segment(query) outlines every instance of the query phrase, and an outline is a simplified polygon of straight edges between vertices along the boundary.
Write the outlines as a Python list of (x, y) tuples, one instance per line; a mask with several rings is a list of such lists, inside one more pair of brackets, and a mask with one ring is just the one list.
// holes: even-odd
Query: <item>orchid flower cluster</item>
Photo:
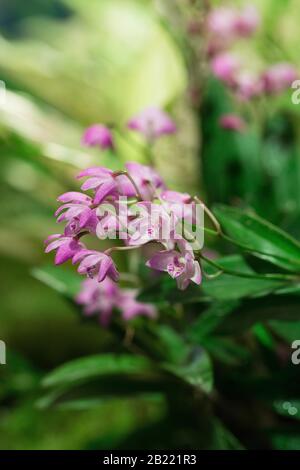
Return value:
[[(210, 62), (212, 72), (216, 78), (222, 81), (239, 101), (248, 101), (262, 96), (278, 94), (289, 88), (297, 77), (297, 71), (293, 65), (288, 63), (277, 63), (273, 64), (267, 69), (258, 74), (244, 67), (242, 62), (239, 57), (232, 52), (231, 48), (238, 39), (251, 37), (258, 29), (260, 22), (260, 16), (254, 5), (248, 5), (242, 10), (226, 7), (221, 7), (213, 9), (208, 16), (206, 24), (208, 39), (208, 55)], [(241, 118), (234, 115), (226, 115), (221, 118), (220, 124), (224, 129), (242, 131), (246, 128), (246, 122)]]
[[(76, 266), (79, 274), (87, 276), (83, 289), (77, 300), (84, 306), (87, 314), (101, 312), (101, 320), (103, 324), (107, 323), (114, 307), (118, 308), (126, 320), (139, 313), (153, 317), (156, 313), (151, 306), (137, 302), (135, 290), (121, 290), (116, 284), (121, 276), (112, 256), (114, 251), (135, 249), (152, 242), (152, 255), (145, 264), (155, 271), (166, 272), (176, 281), (179, 289), (186, 289), (190, 282), (201, 284), (201, 268), (194, 251), (195, 236), (188, 240), (184, 231), (180, 234), (177, 228), (182, 226), (182, 222), (187, 222), (191, 227), (197, 223), (195, 207), (200, 205), (190, 195), (169, 190), (160, 175), (151, 167), (134, 162), (128, 162), (124, 171), (115, 171), (101, 166), (89, 168), (80, 172), (77, 178), (86, 180), (81, 184), (81, 191), (73, 191), (62, 194), (57, 198), (61, 205), (56, 212), (57, 222), (65, 223), (64, 232), (48, 236), (45, 252), (56, 251), (55, 264), (59, 265), (69, 260)], [(160, 110), (151, 107), (129, 121), (129, 128), (140, 131), (149, 142), (163, 135), (175, 132), (176, 128), (170, 117)], [(108, 127), (98, 124), (87, 129), (82, 139), (85, 145), (96, 146), (106, 149), (114, 146), (113, 134)], [(112, 238), (122, 241), (122, 246), (113, 246), (103, 251), (89, 249), (83, 241), (86, 235), (101, 239)]]

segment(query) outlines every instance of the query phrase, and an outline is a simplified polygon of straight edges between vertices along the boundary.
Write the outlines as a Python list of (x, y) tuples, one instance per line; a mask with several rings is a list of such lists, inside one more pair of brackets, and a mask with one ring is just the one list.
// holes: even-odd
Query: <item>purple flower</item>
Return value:
[(100, 124), (94, 124), (86, 129), (84, 134), (82, 138), (82, 144), (86, 146), (98, 146), (104, 150), (109, 148), (113, 148), (113, 139), (111, 131), (106, 127)]
[(143, 134), (149, 142), (152, 142), (161, 136), (167, 134), (172, 134), (176, 132), (176, 125), (172, 120), (167, 113), (160, 109), (155, 107), (149, 107), (140, 112), (140, 113), (129, 120), (128, 125), (129, 129), (137, 131)]
[(175, 216), (176, 220), (180, 220), (184, 219), (190, 223), (196, 223), (196, 204), (191, 196), (187, 193), (182, 193), (170, 190), (166, 190), (161, 193), (161, 198), (165, 206), (171, 215)]
[(126, 320), (130, 320), (135, 317), (139, 315), (147, 316), (151, 318), (155, 317), (157, 312), (154, 306), (150, 304), (142, 303), (137, 301), (136, 298), (138, 291), (134, 289), (127, 289), (125, 290), (120, 290), (118, 301), (118, 307), (122, 314), (122, 317)]
[(77, 240), (77, 239), (72, 237), (59, 234), (55, 234), (49, 236), (45, 241), (46, 246), (45, 252), (47, 253), (53, 250), (57, 250), (55, 258), (55, 264), (59, 265), (63, 263), (72, 258), (75, 254), (84, 249), (84, 245)]
[(235, 79), (240, 67), (240, 64), (237, 58), (232, 54), (227, 52), (219, 54), (212, 59), (211, 65), (213, 73), (216, 77), (230, 86), (233, 86), (235, 83)]
[(193, 251), (189, 244), (184, 240), (177, 240), (179, 251), (175, 250), (158, 251), (146, 264), (153, 269), (168, 272), (169, 275), (176, 280), (178, 288), (182, 290), (186, 289), (191, 281), (199, 285), (202, 279), (200, 265), (195, 259)]
[(252, 35), (256, 30), (260, 22), (260, 17), (256, 9), (253, 5), (248, 5), (241, 11), (232, 8), (222, 7), (213, 9), (208, 17), (207, 24), (208, 31), (214, 36), (226, 42), (227, 44), (237, 37), (247, 37)]
[(100, 322), (103, 326), (108, 326), (114, 309), (118, 309), (125, 320), (129, 320), (138, 315), (144, 315), (152, 318), (156, 316), (156, 311), (155, 307), (149, 304), (142, 303), (137, 301), (136, 298), (138, 292), (134, 289), (129, 289), (123, 290), (109, 278), (107, 277), (100, 283), (93, 279), (86, 279), (82, 284), (82, 289), (75, 299), (79, 304), (84, 306), (84, 313), (88, 316), (99, 314)]
[(257, 29), (260, 23), (260, 16), (255, 6), (248, 4), (244, 9), (244, 10), (237, 15), (234, 21), (233, 27), (235, 32), (238, 36), (244, 37), (248, 37), (252, 35)]
[(111, 257), (105, 253), (92, 250), (83, 249), (74, 255), (72, 260), (73, 264), (80, 263), (77, 270), (81, 274), (85, 274), (92, 279), (96, 278), (98, 282), (102, 282), (107, 276), (117, 283), (119, 274)]
[(260, 95), (263, 91), (261, 80), (252, 74), (247, 72), (242, 72), (235, 77), (235, 92), (238, 98), (242, 100), (247, 101), (251, 99)]
[(262, 79), (263, 88), (266, 93), (270, 94), (274, 94), (279, 93), (284, 90), (291, 86), (292, 82), (297, 79), (297, 72), (294, 66), (288, 63), (279, 63), (272, 66), (263, 74)]
[(109, 196), (115, 199), (120, 195), (132, 196), (136, 194), (135, 188), (125, 175), (116, 176), (112, 170), (102, 167), (91, 167), (81, 172), (76, 178), (89, 177), (80, 188), (85, 191), (91, 189), (95, 191), (93, 202), (95, 204), (100, 204), (103, 200)]
[(221, 8), (216, 8), (212, 10), (207, 19), (207, 27), (209, 32), (214, 35), (218, 36), (224, 40), (232, 39), (234, 31), (234, 25), (236, 17), (236, 10), (231, 8), (223, 7), (219, 7)]
[(229, 114), (221, 116), (220, 121), (220, 125), (223, 129), (232, 131), (241, 132), (245, 130), (246, 126), (246, 124), (244, 120), (240, 117), (236, 115), (232, 114)]
[(114, 308), (116, 304), (116, 300), (119, 290), (117, 284), (109, 278), (107, 277), (100, 283), (93, 279), (87, 279), (83, 281), (81, 290), (76, 299), (77, 303), (84, 306), (84, 315), (91, 316), (98, 313), (102, 326), (108, 326)]
[(134, 162), (130, 162), (126, 164), (126, 168), (129, 174), (132, 178), (138, 188), (143, 200), (152, 200), (155, 195), (155, 191), (158, 189), (165, 189), (165, 184), (163, 180), (151, 167), (147, 166)]
[(135, 245), (142, 245), (152, 241), (156, 241), (164, 244), (169, 242), (170, 236), (175, 230), (176, 220), (174, 216), (170, 215), (162, 205), (152, 204), (149, 200), (135, 205), (136, 212), (134, 218), (128, 223), (128, 232), (129, 236), (128, 245), (134, 246)]
[(87, 230), (94, 233), (96, 230), (98, 219), (96, 215), (96, 210), (90, 207), (93, 203), (92, 198), (84, 194), (77, 192), (67, 192), (58, 197), (58, 201), (65, 203), (62, 206), (58, 208), (54, 215), (57, 216), (57, 222), (66, 221), (68, 222), (65, 228), (65, 235), (70, 236), (76, 235), (83, 229)]

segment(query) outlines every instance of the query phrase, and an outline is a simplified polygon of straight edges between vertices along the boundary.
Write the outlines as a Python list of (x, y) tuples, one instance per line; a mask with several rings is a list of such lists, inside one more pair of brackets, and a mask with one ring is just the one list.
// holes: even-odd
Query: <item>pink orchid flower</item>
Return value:
[(234, 18), (233, 28), (237, 36), (243, 37), (247, 37), (252, 36), (257, 29), (260, 23), (260, 16), (255, 6), (250, 4), (245, 7), (243, 11), (236, 15), (235, 20)]
[(45, 241), (46, 246), (45, 252), (48, 253), (53, 250), (57, 250), (55, 258), (55, 264), (58, 265), (62, 264), (68, 260), (73, 258), (74, 255), (80, 251), (85, 248), (83, 244), (76, 239), (70, 236), (66, 236), (61, 234), (55, 234), (49, 236)]
[(174, 232), (176, 223), (175, 217), (168, 213), (162, 205), (154, 204), (149, 201), (145, 201), (135, 205), (136, 213), (128, 225), (128, 235), (129, 233), (128, 245), (135, 246), (143, 245), (154, 240), (161, 243), (168, 243), (169, 235)]
[(182, 193), (170, 190), (166, 190), (161, 193), (161, 198), (167, 208), (167, 210), (175, 216), (177, 220), (185, 220), (191, 224), (196, 223), (197, 216), (196, 211), (196, 204), (191, 196), (187, 193)]
[(117, 284), (109, 278), (107, 276), (100, 284), (94, 279), (87, 279), (83, 281), (80, 293), (77, 295), (76, 299), (77, 303), (84, 306), (84, 314), (87, 316), (99, 315), (100, 323), (104, 326), (108, 326), (114, 308), (116, 303), (116, 299), (119, 291)]
[(77, 271), (81, 274), (85, 274), (92, 279), (96, 278), (98, 282), (102, 282), (107, 276), (117, 283), (119, 274), (111, 257), (105, 253), (92, 250), (82, 249), (73, 256), (72, 261), (73, 264), (79, 263)]
[(176, 280), (178, 288), (182, 290), (187, 288), (191, 281), (199, 285), (202, 279), (200, 266), (198, 261), (195, 260), (193, 251), (189, 244), (184, 240), (178, 240), (176, 241), (179, 251), (175, 250), (158, 251), (146, 264), (153, 269), (166, 272), (173, 278)]
[(155, 107), (149, 107), (140, 112), (140, 113), (129, 120), (128, 125), (129, 129), (137, 131), (144, 135), (146, 139), (150, 142), (152, 142), (163, 135), (175, 133), (177, 129), (175, 124), (167, 113), (160, 109)]
[(157, 313), (156, 309), (153, 305), (140, 302), (136, 300), (138, 292), (136, 289), (126, 289), (120, 290), (118, 301), (118, 306), (121, 312), (124, 319), (128, 321), (135, 317), (140, 315), (145, 316), (152, 318), (155, 318)]
[(229, 114), (221, 116), (220, 121), (220, 125), (223, 129), (232, 131), (241, 132), (245, 130), (246, 128), (246, 124), (244, 120), (240, 117), (237, 115), (232, 114)]
[(84, 134), (82, 138), (82, 144), (86, 146), (98, 146), (104, 150), (109, 148), (113, 148), (113, 138), (110, 129), (103, 125), (99, 124), (94, 124), (86, 129)]
[(94, 233), (98, 222), (95, 209), (89, 207), (93, 204), (92, 198), (84, 194), (77, 192), (67, 192), (58, 197), (58, 201), (65, 203), (58, 208), (54, 215), (57, 216), (57, 222), (66, 221), (68, 222), (65, 228), (65, 235), (70, 236), (76, 235), (83, 229), (87, 230)]
[(236, 56), (229, 52), (225, 52), (217, 55), (212, 59), (211, 66), (213, 74), (220, 80), (223, 81), (230, 86), (234, 86), (235, 82), (236, 76), (240, 68), (240, 63)]
[(129, 174), (133, 179), (138, 188), (141, 195), (144, 200), (152, 200), (154, 197), (157, 189), (165, 189), (165, 184), (163, 180), (151, 167), (147, 166), (134, 162), (129, 162), (126, 164), (126, 168)]
[(249, 37), (255, 32), (259, 25), (260, 21), (260, 17), (256, 8), (252, 5), (248, 5), (241, 11), (232, 8), (224, 7), (216, 8), (212, 10), (208, 17), (207, 24), (208, 31), (214, 36), (226, 42), (227, 44), (238, 37)]
[(125, 175), (116, 176), (112, 170), (102, 167), (91, 167), (81, 172), (76, 178), (89, 177), (80, 188), (84, 191), (91, 189), (95, 191), (95, 195), (93, 201), (94, 204), (100, 204), (103, 200), (109, 196), (116, 199), (119, 195), (134, 196), (136, 193), (135, 189), (132, 184)]
[(137, 289), (121, 289), (117, 284), (107, 277), (100, 283), (93, 279), (86, 279), (82, 284), (81, 292), (77, 295), (76, 300), (79, 304), (84, 306), (84, 312), (86, 316), (99, 315), (101, 326), (108, 326), (114, 309), (118, 309), (125, 320), (130, 320), (138, 315), (142, 315), (154, 318), (157, 313), (155, 307), (149, 304), (139, 302), (135, 299), (138, 293)]
[(296, 80), (298, 74), (294, 66), (288, 63), (279, 63), (270, 67), (262, 76), (262, 85), (265, 92), (269, 94), (276, 94), (281, 92), (290, 87), (293, 81)]

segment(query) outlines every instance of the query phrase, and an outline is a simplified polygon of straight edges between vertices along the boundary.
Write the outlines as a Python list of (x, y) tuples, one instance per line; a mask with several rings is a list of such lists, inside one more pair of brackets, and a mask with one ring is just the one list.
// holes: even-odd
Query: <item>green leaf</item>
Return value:
[[(224, 273), (214, 279), (204, 280), (202, 287), (203, 293), (208, 296), (220, 300), (235, 300), (245, 297), (249, 297), (260, 294), (260, 296), (284, 285), (282, 281), (271, 280), (266, 277), (264, 278), (258, 279), (254, 277), (256, 273), (247, 265), (242, 256), (238, 255), (232, 255), (219, 259), (218, 264), (225, 269), (248, 275), (250, 276), (247, 278), (235, 276)], [(216, 269), (209, 267), (205, 268), (209, 273), (213, 273)], [(250, 278), (252, 274), (254, 278)]]
[(296, 271), (300, 270), (300, 243), (286, 233), (253, 213), (243, 211), (239, 209), (220, 205), (215, 208), (215, 213), (221, 224), (231, 238), (233, 240), (245, 248), (256, 253), (257, 256), (270, 261), (274, 264), (288, 270)]
[(216, 332), (222, 334), (235, 334), (248, 329), (256, 323), (259, 323), (270, 320), (295, 321), (300, 319), (300, 297), (296, 295), (276, 294), (260, 297), (262, 298), (247, 299), (243, 300), (237, 307), (233, 309), (230, 315), (226, 316), (223, 322), (217, 327)]
[(164, 368), (193, 386), (198, 386), (202, 389), (207, 393), (211, 391), (213, 387), (213, 375), (212, 364), (209, 355), (202, 349), (198, 349), (194, 352), (194, 356), (189, 364), (183, 366), (171, 365), (167, 364)]
[(142, 357), (138, 356), (126, 355), (103, 354), (103, 355), (90, 356), (74, 360), (59, 367), (47, 375), (43, 382), (45, 387), (60, 386), (74, 383), (72, 382), (85, 381), (97, 377), (106, 375), (139, 374), (151, 369), (151, 363)]
[(225, 303), (215, 302), (206, 310), (202, 313), (192, 325), (188, 327), (187, 332), (188, 337), (191, 341), (201, 343), (202, 340), (209, 335), (216, 329), (218, 325), (222, 323), (225, 317), (231, 313), (233, 309), (237, 306), (237, 302), (227, 302)]
[(59, 267), (52, 265), (47, 265), (40, 268), (34, 268), (32, 271), (32, 275), (37, 279), (60, 293), (73, 300), (77, 293), (79, 292), (82, 280), (76, 273), (69, 270), (63, 267)]

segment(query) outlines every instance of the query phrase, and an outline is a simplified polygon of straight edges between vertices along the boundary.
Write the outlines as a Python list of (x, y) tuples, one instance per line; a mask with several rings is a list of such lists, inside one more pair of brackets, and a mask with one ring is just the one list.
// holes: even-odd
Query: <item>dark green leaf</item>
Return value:
[(223, 227), (230, 237), (245, 248), (255, 252), (260, 256), (276, 265), (289, 270), (296, 271), (300, 271), (300, 244), (294, 239), (286, 233), (268, 222), (259, 217), (255, 214), (238, 209), (220, 205), (215, 208), (215, 213)]

